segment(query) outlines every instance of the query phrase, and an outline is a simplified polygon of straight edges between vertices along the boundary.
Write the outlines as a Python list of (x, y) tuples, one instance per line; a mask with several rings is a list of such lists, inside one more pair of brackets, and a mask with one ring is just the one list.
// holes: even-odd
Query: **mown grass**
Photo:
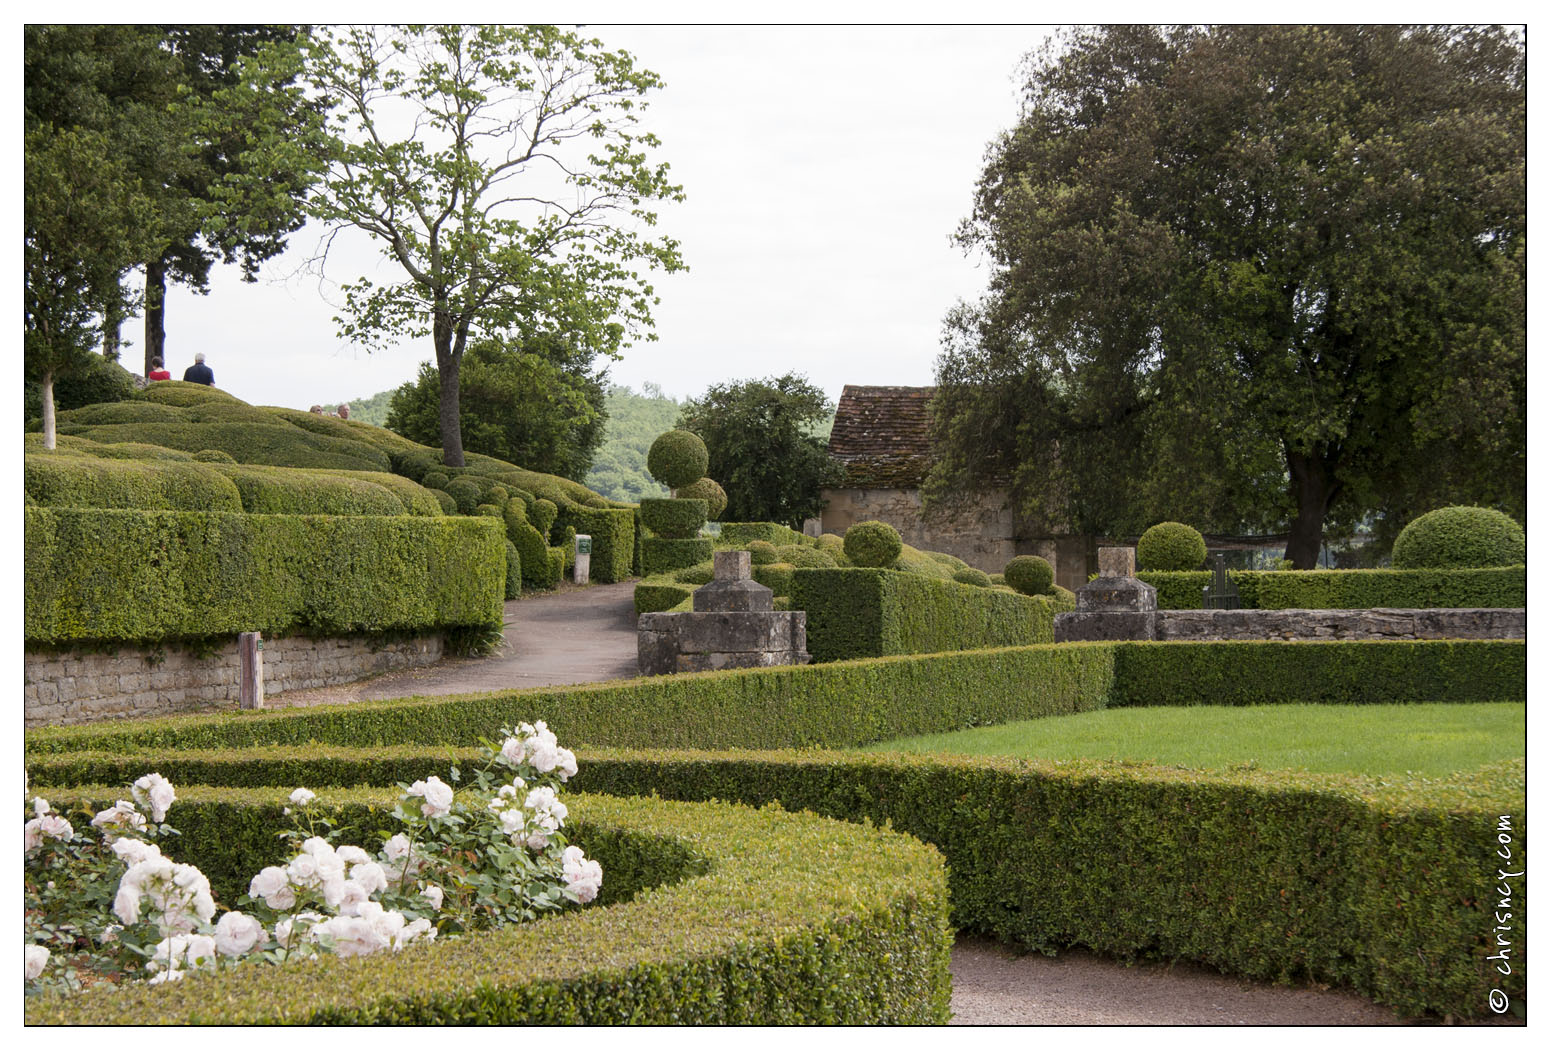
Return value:
[(951, 733), (893, 739), (866, 746), (868, 751), (985, 755), (1057, 759), (1086, 758), (1143, 760), (1198, 769), (1256, 768), (1356, 773), (1378, 776), (1408, 773), (1439, 777), (1525, 754), (1525, 704), (1515, 703), (1383, 705), (1295, 705), (1121, 709), (1057, 716)]

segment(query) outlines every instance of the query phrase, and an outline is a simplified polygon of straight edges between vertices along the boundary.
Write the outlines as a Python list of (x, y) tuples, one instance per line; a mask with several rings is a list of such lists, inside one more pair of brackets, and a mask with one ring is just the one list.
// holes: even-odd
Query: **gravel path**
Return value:
[[(1126, 966), (1079, 950), (1055, 956), (1015, 955), (992, 940), (961, 937), (953, 950), (953, 1025), (1402, 1025), (1397, 1015), (1354, 994), (1316, 988), (1294, 988), (1242, 981), (1191, 964)], [(633, 582), (566, 589), (505, 604), (505, 641), (497, 654), (481, 659), (449, 658), (427, 668), (390, 673), (353, 684), (283, 694), (266, 700), (267, 707), (301, 706), (418, 695), (439, 695), (628, 678), (637, 674)]]

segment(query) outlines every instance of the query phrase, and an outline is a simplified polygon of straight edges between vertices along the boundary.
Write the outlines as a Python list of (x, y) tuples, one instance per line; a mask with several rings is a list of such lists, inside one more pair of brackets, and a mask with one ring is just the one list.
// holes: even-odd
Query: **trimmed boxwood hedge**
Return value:
[(642, 540), (643, 572), (650, 577), (689, 567), (712, 558), (714, 548), (713, 541), (707, 537), (691, 539), (668, 539), (657, 537), (648, 537)]
[[(1526, 604), (1526, 571), (1524, 565), (1500, 568), (1447, 570), (1385, 570), (1234, 571), (1229, 573), (1239, 591), (1242, 609), (1491, 608), (1524, 608)], [(1211, 583), (1211, 572), (1138, 572), (1137, 578), (1156, 587), (1159, 609), (1201, 609), (1201, 589)]]
[[(946, 873), (937, 851), (898, 833), (806, 815), (701, 803), (572, 796), (573, 834), (605, 867), (605, 894), (617, 895), (610, 876), (638, 891), (629, 901), (574, 910), (529, 924), (362, 958), (329, 958), (277, 967), (246, 967), (215, 976), (193, 974), (163, 987), (120, 985), (111, 996), (33, 997), (26, 1006), (28, 1024), (530, 1024), (940, 1024), (948, 1021), (950, 992)], [(180, 787), (174, 816), (187, 842), (232, 839), (236, 829), (248, 829), (245, 871), (254, 872), (274, 854), (274, 830), (282, 825), (283, 792)], [(347, 802), (336, 811), (342, 824), (372, 828), (393, 800), (380, 789), (328, 793)]]
[[(1345, 985), (1405, 1011), (1481, 1016), (1494, 985), (1522, 1000), (1524, 968), (1503, 979), (1487, 965), (1494, 898), (1482, 890), (1482, 864), (1490, 875), (1498, 819), (1508, 815), (1522, 859), (1525, 806), (1524, 761), (1509, 761), (1444, 779), (1373, 778), (1245, 769), (1205, 772), (1132, 761), (1049, 761), (852, 753), (587, 749), (572, 787), (589, 792), (780, 805), (856, 822), (886, 823), (936, 846), (947, 857), (954, 925), (1048, 952), (1078, 944), (1127, 959), (1142, 956), (1191, 959), (1251, 978)], [(234, 786), (307, 785), (332, 800), (335, 786), (388, 785), (420, 778), (430, 768), (474, 758), (474, 749), (395, 747), (372, 749), (304, 745), (238, 750), (75, 754), (34, 758), (28, 769), (36, 790), (94, 780), (119, 784), (154, 767), (175, 782)], [(222, 836), (205, 836), (174, 814), (189, 843), (221, 842), (239, 822), (221, 821)], [(242, 867), (200, 858), (207, 873), (241, 879)], [(612, 859), (588, 839), (588, 852)], [(1522, 916), (1524, 885), (1514, 893)]]
[(653, 533), (665, 539), (693, 539), (707, 520), (708, 504), (705, 499), (691, 499), (643, 498), (640, 504), (642, 521)]
[(499, 524), (488, 520), (438, 517), (311, 516), (25, 507), (25, 639), (30, 646), (96, 642), (170, 642), (258, 630), (270, 635), (432, 630), (460, 626), (496, 626), (501, 622), (505, 553)]
[(807, 546), (817, 546), (812, 538), (781, 524), (766, 522), (748, 523), (721, 523), (718, 546), (744, 548), (752, 541), (764, 541), (778, 547), (790, 544), (801, 544)]
[(816, 662), (896, 654), (937, 652), (996, 646), (1023, 645), (1053, 641), (1053, 615), (1072, 608), (1069, 604), (1044, 596), (1022, 596), (914, 574), (878, 569), (797, 569), (791, 574), (791, 608), (806, 611), (808, 649)]
[(682, 604), (691, 601), (695, 586), (674, 581), (669, 576), (644, 579), (634, 587), (634, 610), (638, 614), (669, 611)]
[(409, 743), (474, 746), (494, 726), (544, 719), (562, 740), (590, 746), (731, 748), (850, 747), (887, 739), (1119, 706), (1150, 704), (1353, 703), (1523, 701), (1527, 690), (1526, 651), (1522, 641), (1459, 641), (1071, 643), (878, 658), (826, 664), (690, 674), (459, 696), (359, 702), (346, 707), (292, 709), (122, 721), (28, 731), (27, 750), (33, 754), (89, 750), (231, 747), (328, 743), (363, 748)]
[(24, 493), (39, 505), (51, 507), (102, 508), (242, 512), (242, 496), (233, 482), (214, 466), (193, 462), (108, 459), (61, 452), (28, 452), (24, 459)]

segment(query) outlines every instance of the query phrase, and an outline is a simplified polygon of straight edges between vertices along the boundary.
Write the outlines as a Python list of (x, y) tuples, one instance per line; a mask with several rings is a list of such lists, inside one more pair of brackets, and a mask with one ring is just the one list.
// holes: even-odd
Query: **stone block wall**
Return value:
[[(235, 638), (205, 658), (172, 647), (160, 653), (122, 646), (114, 654), (79, 652), (25, 654), (24, 709), (25, 726), (64, 725), (109, 719), (237, 709), (239, 702), (239, 658)], [(346, 683), (383, 672), (435, 663), (443, 654), (443, 638), (438, 634), (390, 642), (361, 637), (265, 639), (263, 653), (265, 695)]]
[(1357, 610), (1169, 610), (1156, 613), (1156, 638), (1165, 641), (1181, 640), (1458, 639), (1526, 639), (1526, 611), (1522, 609), (1398, 609), (1376, 608)]

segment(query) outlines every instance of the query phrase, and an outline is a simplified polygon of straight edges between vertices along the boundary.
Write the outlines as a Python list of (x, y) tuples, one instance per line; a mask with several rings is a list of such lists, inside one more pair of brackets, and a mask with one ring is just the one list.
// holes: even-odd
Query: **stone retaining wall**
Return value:
[(1158, 640), (1395, 639), (1519, 639), (1526, 638), (1526, 611), (1522, 609), (1373, 609), (1351, 610), (1168, 610), (1155, 612), (1155, 636)]
[[(160, 654), (134, 647), (120, 647), (115, 654), (79, 652), (25, 654), (24, 712), (26, 726), (62, 725), (116, 718), (166, 715), (238, 708), (240, 662), (235, 638), (205, 658), (171, 647)], [(266, 697), (293, 690), (343, 684), (388, 671), (431, 664), (442, 657), (443, 639), (439, 634), (389, 642), (365, 637), (321, 638), (290, 637), (264, 640), (263, 666)]]

